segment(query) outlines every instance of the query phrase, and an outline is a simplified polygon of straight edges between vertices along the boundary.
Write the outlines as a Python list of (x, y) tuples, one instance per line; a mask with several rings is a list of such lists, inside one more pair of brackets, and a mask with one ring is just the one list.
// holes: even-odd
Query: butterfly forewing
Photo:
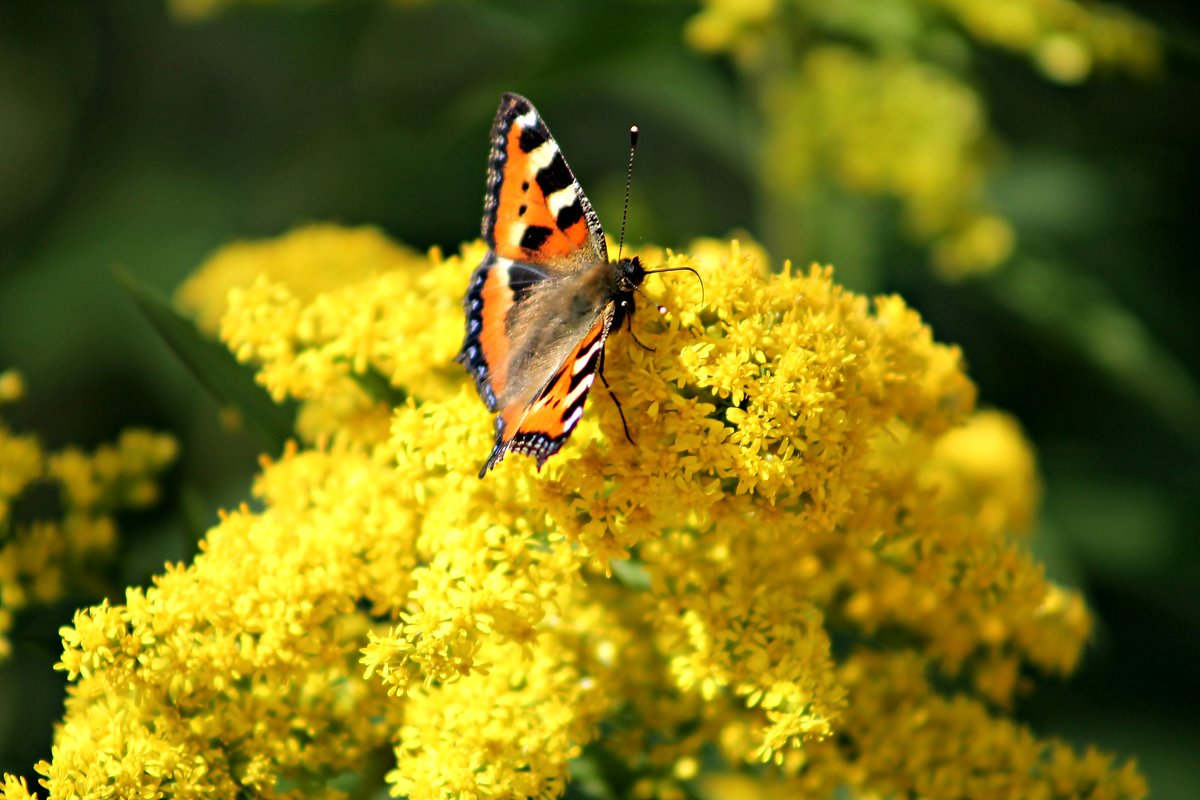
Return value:
[(545, 123), (529, 101), (517, 95), (505, 93), (494, 122), (483, 226), (483, 238), (498, 255), (514, 260), (546, 265), (554, 269), (567, 269), (584, 263), (607, 260), (606, 246), (598, 219)]

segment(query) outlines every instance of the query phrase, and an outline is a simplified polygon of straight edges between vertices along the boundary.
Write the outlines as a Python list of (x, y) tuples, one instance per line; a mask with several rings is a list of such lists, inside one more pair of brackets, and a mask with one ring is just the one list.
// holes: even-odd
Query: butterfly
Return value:
[[(582, 417), (585, 401), (597, 374), (608, 389), (603, 372), (606, 339), (634, 312), (634, 297), (648, 274), (669, 270), (646, 270), (637, 257), (610, 262), (602, 226), (544, 121), (529, 100), (516, 94), (504, 93), (492, 127), (482, 230), (489, 251), (472, 275), (464, 301), (467, 333), (457, 360), (465, 366), (488, 410), (496, 413), (494, 449), (480, 472), (481, 478), (511, 451), (535, 457), (539, 470), (548, 458), (560, 450)], [(618, 401), (626, 437), (632, 440)], [(630, 128), (635, 145), (637, 128)]]

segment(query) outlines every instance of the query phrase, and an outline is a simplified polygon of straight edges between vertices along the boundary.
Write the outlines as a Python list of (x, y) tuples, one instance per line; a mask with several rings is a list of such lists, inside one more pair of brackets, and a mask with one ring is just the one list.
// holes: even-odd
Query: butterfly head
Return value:
[(696, 270), (690, 266), (670, 267), (646, 270), (636, 256), (630, 259), (623, 259), (613, 264), (617, 274), (616, 287), (619, 298), (619, 305), (628, 312), (633, 310), (633, 297), (635, 293), (640, 294), (654, 305), (660, 314), (666, 314), (668, 309), (664, 306), (656, 303), (640, 288), (648, 275), (670, 272), (685, 271), (691, 272), (700, 282), (703, 293), (703, 282)]
[(619, 260), (615, 265), (617, 276), (617, 290), (622, 294), (632, 294), (641, 286), (647, 273), (637, 256), (631, 258)]

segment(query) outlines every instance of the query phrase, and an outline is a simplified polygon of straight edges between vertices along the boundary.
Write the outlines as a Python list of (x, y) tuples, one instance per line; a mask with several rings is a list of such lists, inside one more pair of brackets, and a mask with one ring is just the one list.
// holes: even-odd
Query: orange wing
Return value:
[(543, 266), (552, 270), (576, 268), (608, 259), (600, 223), (545, 123), (530, 102), (519, 95), (504, 94), (492, 128), (492, 141), (482, 231), (484, 239), (495, 253), (504, 258)]
[(532, 401), (519, 400), (503, 408), (496, 419), (496, 441), (492, 454), (480, 472), (481, 478), (511, 451), (535, 456), (539, 470), (546, 460), (561, 448), (583, 414), (584, 403), (593, 383), (613, 318), (614, 307), (610, 305), (601, 312), (595, 323)]
[(477, 390), (490, 411), (498, 410), (498, 397), (502, 396), (509, 381), (508, 371), (512, 353), (508, 323), (510, 312), (521, 300), (532, 285), (546, 278), (546, 273), (538, 267), (497, 257), (494, 252), (490, 252), (474, 272), (464, 300), (467, 322), (466, 336), (457, 360), (464, 365), (475, 380)]

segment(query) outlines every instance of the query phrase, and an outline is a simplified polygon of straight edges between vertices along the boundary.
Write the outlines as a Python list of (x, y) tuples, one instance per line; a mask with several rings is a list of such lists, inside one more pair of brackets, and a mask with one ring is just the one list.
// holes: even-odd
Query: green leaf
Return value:
[(651, 586), (650, 576), (642, 561), (635, 559), (620, 560), (614, 559), (610, 561), (610, 566), (616, 579), (624, 586), (639, 591), (649, 591)]
[(251, 427), (262, 436), (271, 452), (280, 452), (286, 442), (293, 434), (297, 410), (295, 401), (276, 402), (255, 382), (253, 369), (238, 362), (227, 348), (202, 334), (192, 321), (178, 312), (170, 303), (151, 288), (124, 271), (116, 270), (115, 275), (169, 347), (174, 351), (193, 374), (218, 401), (236, 409)]
[[(382, 403), (392, 407), (403, 405), (410, 395), (403, 388), (394, 386), (375, 368), (369, 365), (364, 373), (349, 371), (349, 376), (363, 392), (375, 402)], [(348, 359), (342, 359), (344, 364)]]

